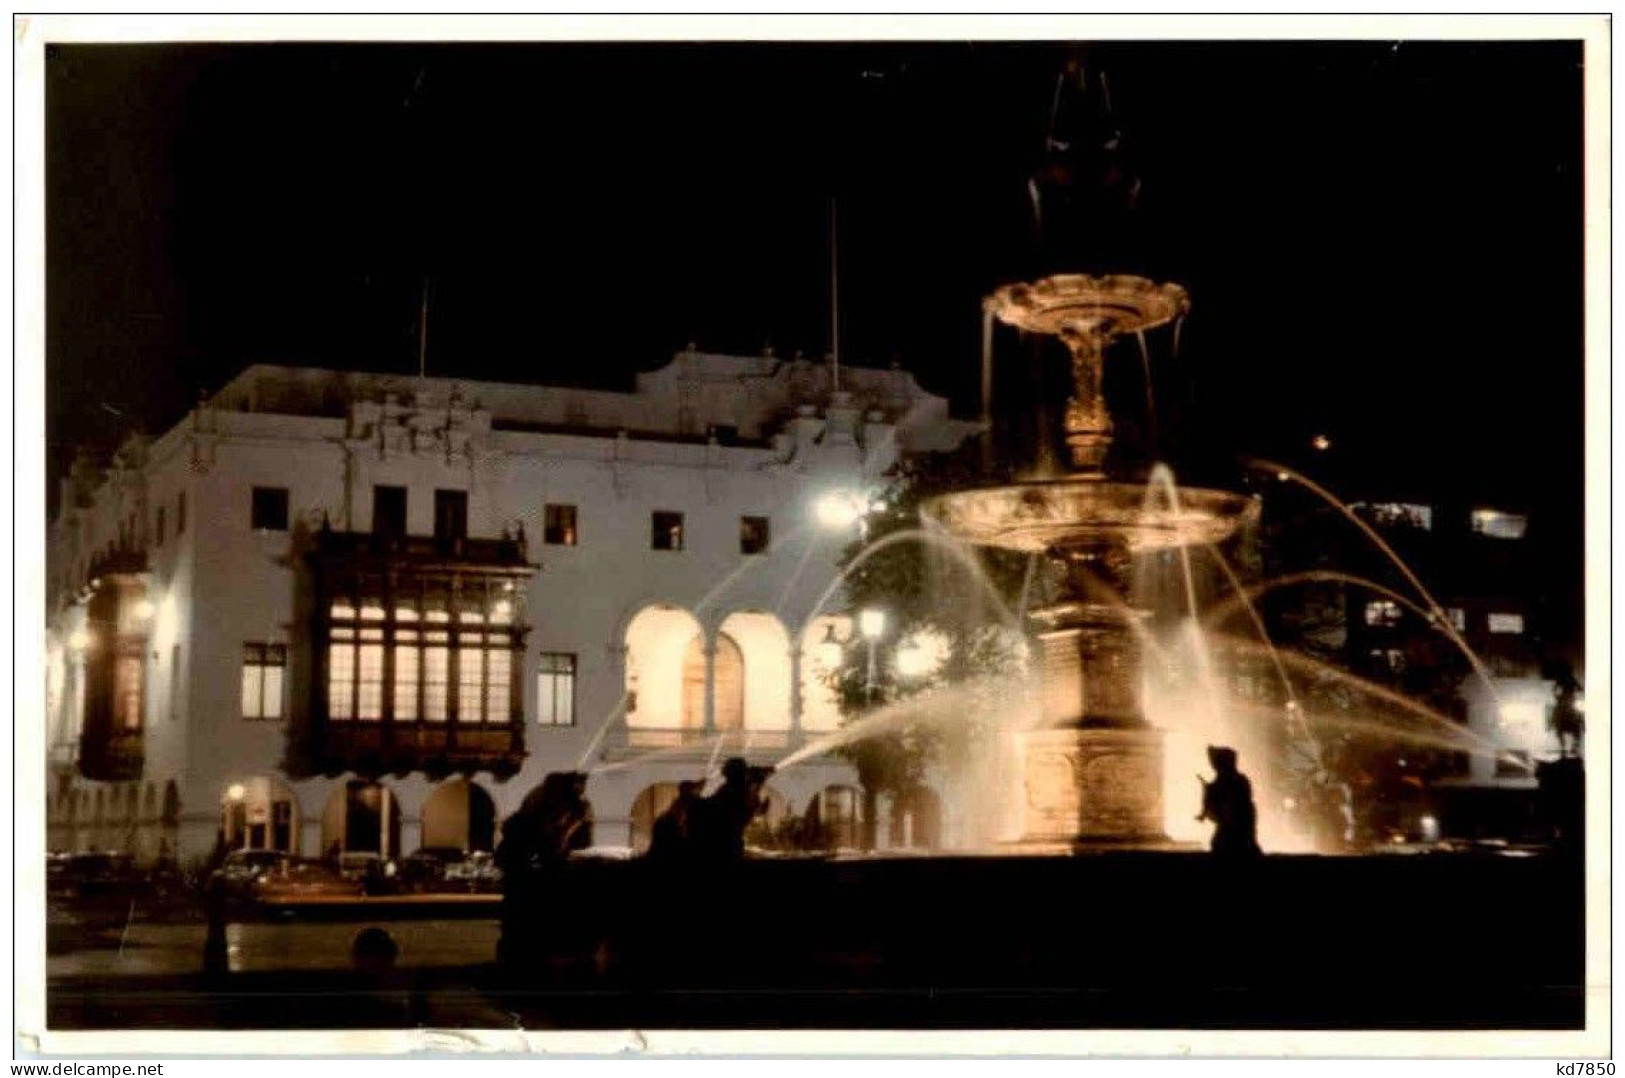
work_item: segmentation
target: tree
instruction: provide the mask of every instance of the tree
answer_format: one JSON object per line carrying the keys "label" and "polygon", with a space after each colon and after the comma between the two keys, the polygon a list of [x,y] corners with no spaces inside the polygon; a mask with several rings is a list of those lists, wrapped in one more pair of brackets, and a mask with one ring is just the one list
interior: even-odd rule
{"label": "tree", "polygon": [[[923,786],[933,765],[951,765],[986,750],[991,734],[990,703],[977,692],[989,679],[1018,672],[1025,658],[1021,635],[1009,622],[1026,604],[1038,604],[1053,592],[1054,578],[1046,563],[1015,552],[965,546],[936,530],[921,510],[934,496],[987,484],[971,448],[954,453],[917,458],[899,467],[886,491],[871,504],[861,535],[844,549],[841,561],[851,613],[875,608],[885,613],[886,627],[870,664],[870,643],[855,631],[830,676],[848,729],[863,733],[835,750],[856,768],[864,796],[864,843],[874,846],[879,795],[902,799]],[[965,685],[966,698],[956,701],[952,723],[940,711],[913,716],[889,707],[928,691]],[[932,648],[941,663],[924,676],[899,673],[895,659],[898,645]]]}

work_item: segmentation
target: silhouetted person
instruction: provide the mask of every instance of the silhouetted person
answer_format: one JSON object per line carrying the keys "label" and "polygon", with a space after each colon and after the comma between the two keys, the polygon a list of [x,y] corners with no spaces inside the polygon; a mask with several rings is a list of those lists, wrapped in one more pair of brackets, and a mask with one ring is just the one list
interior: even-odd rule
{"label": "silhouetted person", "polygon": [[580,772],[555,772],[547,775],[541,784],[528,794],[517,811],[504,822],[502,840],[494,854],[504,873],[518,873],[563,862],[574,851],[591,846],[593,817],[590,803],[585,796],[587,775]]}
{"label": "silhouetted person", "polygon": [[743,860],[745,848],[744,835],[751,822],[766,809],[766,801],[761,794],[771,768],[751,767],[742,757],[732,757],[723,766],[723,785],[704,801],[698,819],[701,825],[696,833],[697,851],[703,859],[716,862],[735,862]]}
{"label": "silhouetted person", "polygon": [[1555,701],[1549,717],[1549,727],[1558,738],[1560,753],[1563,757],[1578,757],[1583,736],[1584,721],[1579,702],[1580,687],[1571,674],[1565,673],[1558,678],[1554,687]]}
{"label": "silhouetted person", "polygon": [[1207,754],[1215,773],[1213,781],[1203,781],[1203,805],[1199,820],[1214,822],[1215,828],[1210,848],[1215,855],[1226,857],[1248,857],[1260,854],[1256,836],[1256,809],[1253,801],[1250,781],[1238,771],[1236,751],[1232,748],[1209,746]]}
{"label": "silhouetted person", "polygon": [[685,780],[679,783],[677,797],[656,820],[652,828],[651,843],[646,855],[650,860],[668,864],[691,862],[695,854],[695,832],[703,809],[700,793],[704,783],[696,780]]}

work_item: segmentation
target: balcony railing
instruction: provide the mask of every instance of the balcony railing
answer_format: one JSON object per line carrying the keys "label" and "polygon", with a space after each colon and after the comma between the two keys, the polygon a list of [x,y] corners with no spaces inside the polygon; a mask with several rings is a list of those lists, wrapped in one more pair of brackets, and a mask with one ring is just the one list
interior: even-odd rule
{"label": "balcony railing", "polygon": [[362,774],[405,773],[417,770],[436,775],[485,770],[503,777],[517,772],[525,756],[522,722],[477,725],[446,722],[405,722],[331,721],[326,724],[316,753],[328,769],[347,769]]}
{"label": "balcony railing", "polygon": [[801,743],[806,735],[790,730],[712,730],[693,728],[624,727],[620,737],[611,736],[606,746],[607,755],[614,756],[624,751],[666,749],[690,749],[708,754],[714,751],[722,755],[742,755],[764,751],[781,752]]}
{"label": "balcony railing", "polygon": [[526,566],[526,541],[522,535],[518,537],[479,538],[463,536],[416,536],[366,532],[343,532],[324,529],[316,533],[314,553],[318,558],[374,558],[429,563],[443,562],[464,565],[487,565],[521,567]]}

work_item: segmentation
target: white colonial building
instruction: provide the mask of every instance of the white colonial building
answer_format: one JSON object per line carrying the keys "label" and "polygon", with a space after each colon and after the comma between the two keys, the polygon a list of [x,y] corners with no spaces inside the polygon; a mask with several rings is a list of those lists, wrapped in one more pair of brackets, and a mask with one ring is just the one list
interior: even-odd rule
{"label": "white colonial building", "polygon": [[[640,846],[679,779],[703,776],[730,754],[769,764],[840,721],[823,674],[828,642],[851,638],[835,568],[869,496],[900,455],[953,448],[972,430],[903,371],[845,370],[837,391],[824,364],[698,353],[691,348],[626,393],[268,366],[251,367],[158,438],[127,442],[105,470],[83,459],[64,483],[48,542],[49,846],[200,858],[218,841],[316,856],[337,849],[396,855],[424,846],[491,847],[498,824],[550,770],[588,770],[599,844]],[[825,756],[772,778],[774,814],[817,812],[833,829],[850,831],[860,802],[850,766]]]}

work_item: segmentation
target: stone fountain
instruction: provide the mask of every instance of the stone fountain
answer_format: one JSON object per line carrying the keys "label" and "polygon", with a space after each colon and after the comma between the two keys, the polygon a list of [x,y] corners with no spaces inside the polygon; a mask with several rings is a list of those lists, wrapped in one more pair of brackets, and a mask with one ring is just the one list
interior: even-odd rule
{"label": "stone fountain", "polygon": [[1068,567],[1065,599],[1031,614],[1039,655],[1040,715],[1019,735],[1022,763],[1021,841],[1030,844],[1164,844],[1162,733],[1145,718],[1140,692],[1140,638],[1146,613],[1129,606],[1127,580],[1138,555],[1222,541],[1258,512],[1254,499],[1229,492],[1181,488],[1177,503],[1147,499],[1145,484],[1107,475],[1113,426],[1102,388],[1107,350],[1115,339],[1177,324],[1189,312],[1185,289],[1135,276],[1093,276],[1073,274],[1007,286],[987,297],[987,309],[997,320],[1030,334],[1060,338],[1070,352],[1073,393],[1065,411],[1065,434],[1073,471],[1062,477],[950,494],[933,501],[926,511],[951,533],[972,543],[1046,555]]}

